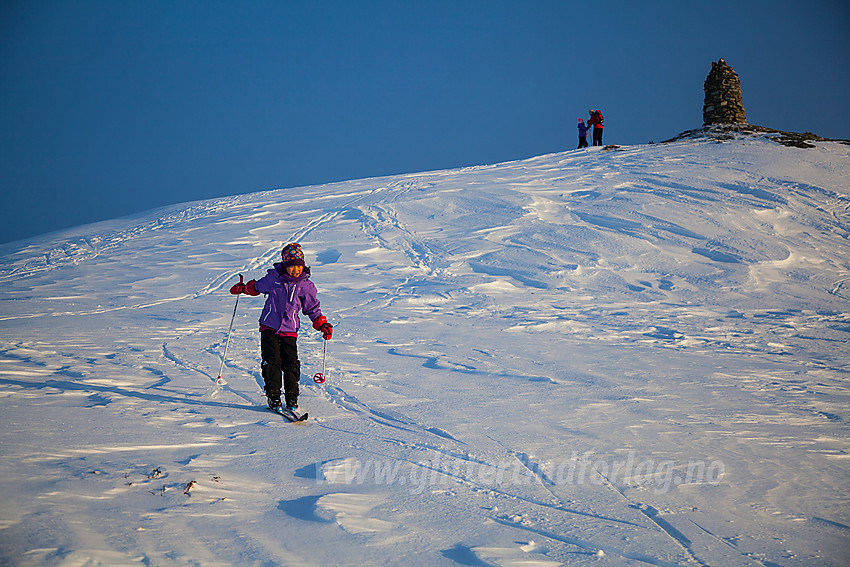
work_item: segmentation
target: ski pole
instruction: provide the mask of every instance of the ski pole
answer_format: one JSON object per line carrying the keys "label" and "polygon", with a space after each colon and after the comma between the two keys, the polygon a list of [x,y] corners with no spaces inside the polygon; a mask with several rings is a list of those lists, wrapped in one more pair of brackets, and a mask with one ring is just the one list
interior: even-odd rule
{"label": "ski pole", "polygon": [[325,339],[323,349],[323,368],[321,373],[316,373],[313,377],[313,381],[318,384],[324,383],[326,379],[325,377],[326,361],[327,341]]}
{"label": "ski pole", "polygon": [[[225,363],[228,348],[236,312],[238,306],[239,294],[237,294],[233,312],[227,336],[225,347],[219,372],[216,383],[223,386],[227,382],[222,379],[222,374]],[[240,284],[243,283],[243,275],[239,273],[240,280]]]}

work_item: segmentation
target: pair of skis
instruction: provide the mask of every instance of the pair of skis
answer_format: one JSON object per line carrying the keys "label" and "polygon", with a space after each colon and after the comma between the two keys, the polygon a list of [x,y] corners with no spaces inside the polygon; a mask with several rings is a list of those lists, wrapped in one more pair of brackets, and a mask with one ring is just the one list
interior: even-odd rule
{"label": "pair of skis", "polygon": [[286,408],[280,406],[274,407],[269,406],[270,410],[280,415],[289,421],[293,423],[301,423],[305,422],[308,418],[309,413],[299,414]]}

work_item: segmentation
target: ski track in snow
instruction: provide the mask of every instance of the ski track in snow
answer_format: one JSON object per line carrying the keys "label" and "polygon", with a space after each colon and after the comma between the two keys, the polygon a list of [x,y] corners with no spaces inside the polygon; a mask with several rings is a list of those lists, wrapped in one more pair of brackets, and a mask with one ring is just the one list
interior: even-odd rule
{"label": "ski track in snow", "polygon": [[[180,205],[0,247],[0,421],[2,425],[0,563],[21,565],[122,564],[461,565],[842,565],[850,545],[847,494],[848,359],[850,280],[850,163],[847,146],[829,142],[807,151],[744,136],[726,143],[702,140],[601,151],[595,148],[494,165],[278,190]],[[234,300],[226,291],[239,276],[262,277],[289,240],[303,243],[325,311],[337,328],[328,349],[325,385],[308,380],[321,366],[321,341],[306,324],[299,342],[302,364],[301,401],[311,420],[296,427],[264,408],[256,323],[263,298],[241,298],[221,383],[215,383]]]}

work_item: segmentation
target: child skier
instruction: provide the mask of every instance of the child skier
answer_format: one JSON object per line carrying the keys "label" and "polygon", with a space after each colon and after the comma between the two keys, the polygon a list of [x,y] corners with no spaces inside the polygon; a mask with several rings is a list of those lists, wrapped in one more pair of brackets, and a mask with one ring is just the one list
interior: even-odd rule
{"label": "child skier", "polygon": [[281,407],[281,390],[283,386],[287,410],[294,410],[298,408],[300,369],[296,341],[300,323],[298,312],[300,310],[311,319],[313,328],[323,333],[324,340],[331,340],[333,329],[321,312],[316,287],[310,280],[310,268],[305,265],[303,251],[298,243],[289,243],[281,251],[282,262],[276,263],[262,279],[234,284],[229,293],[236,295],[243,293],[251,296],[266,295],[266,302],[260,317],[261,349],[262,360],[261,367],[269,408],[274,409]]}
{"label": "child skier", "polygon": [[588,127],[587,126],[582,118],[578,118],[578,130],[579,144],[577,149],[588,147],[587,136]]}

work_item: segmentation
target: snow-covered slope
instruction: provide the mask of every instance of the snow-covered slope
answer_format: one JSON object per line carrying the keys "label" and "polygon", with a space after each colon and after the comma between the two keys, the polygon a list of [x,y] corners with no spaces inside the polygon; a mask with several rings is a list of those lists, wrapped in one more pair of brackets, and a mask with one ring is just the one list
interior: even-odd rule
{"label": "snow-covered slope", "polygon": [[[742,135],[726,142],[701,137],[659,145],[573,151],[503,164],[288,189],[187,204],[0,247],[0,563],[12,565],[794,565],[843,565],[850,554],[848,364],[850,360],[850,146],[820,141],[813,150],[781,146],[763,136]],[[314,385],[309,376],[321,369],[322,341],[312,329],[301,333],[302,405],[312,417],[305,425],[290,425],[263,408],[256,322],[263,298],[240,298],[222,386],[214,384],[235,300],[227,291],[239,276],[261,277],[287,241],[301,242],[336,336],[328,344],[327,383]]]}

